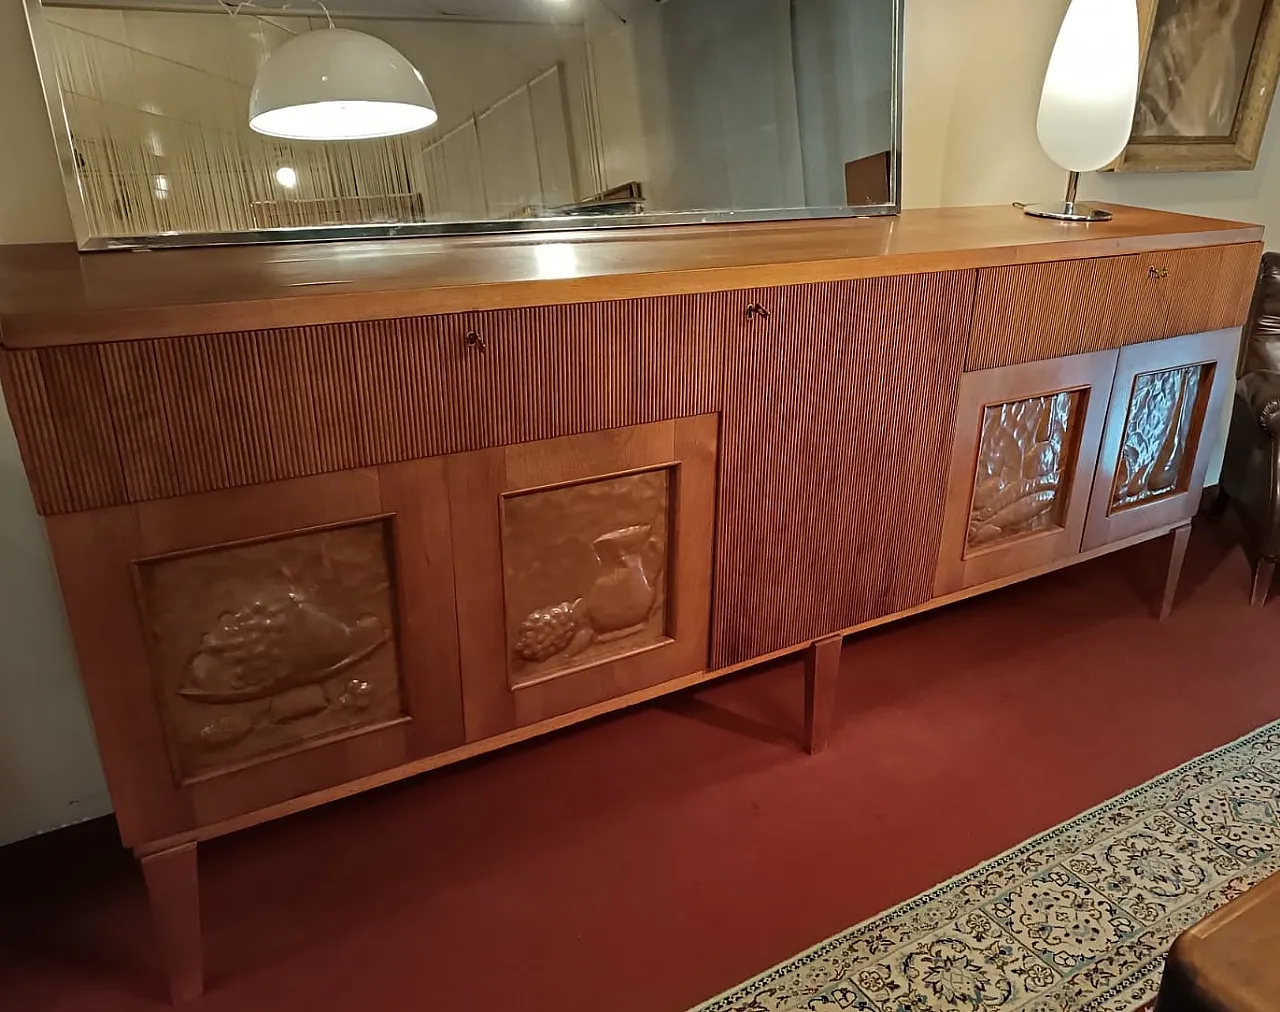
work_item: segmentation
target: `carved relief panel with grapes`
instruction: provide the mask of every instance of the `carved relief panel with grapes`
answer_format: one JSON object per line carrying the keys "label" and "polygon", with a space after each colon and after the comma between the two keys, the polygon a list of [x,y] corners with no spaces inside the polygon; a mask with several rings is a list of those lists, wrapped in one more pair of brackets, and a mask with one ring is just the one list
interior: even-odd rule
{"label": "carved relief panel with grapes", "polygon": [[667,639],[666,619],[671,468],[659,469],[506,496],[502,502],[502,537],[509,679],[512,686],[527,685],[577,667],[587,667]]}
{"label": "carved relief panel with grapes", "polygon": [[314,739],[402,716],[387,520],[373,521],[144,559],[136,563],[137,583],[150,641],[154,675],[170,751],[184,779],[266,757]]}
{"label": "carved relief panel with grapes", "polygon": [[688,418],[455,455],[449,458],[449,496],[455,548],[459,635],[466,733],[473,740],[587,706],[707,667],[718,426],[714,414]]}

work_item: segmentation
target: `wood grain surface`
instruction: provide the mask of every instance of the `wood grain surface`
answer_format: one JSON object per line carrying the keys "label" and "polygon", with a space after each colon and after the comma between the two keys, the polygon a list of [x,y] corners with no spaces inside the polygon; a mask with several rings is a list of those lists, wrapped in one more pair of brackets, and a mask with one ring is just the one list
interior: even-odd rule
{"label": "wood grain surface", "polygon": [[484,236],[174,250],[150,252],[79,254],[71,244],[0,246],[0,343],[11,348],[105,341],[117,341],[387,319],[456,312],[717,291],[1134,253],[1261,240],[1260,226],[1116,205],[1110,223],[1066,224],[1031,218],[1013,206],[908,210],[895,217],[608,230],[537,236]]}

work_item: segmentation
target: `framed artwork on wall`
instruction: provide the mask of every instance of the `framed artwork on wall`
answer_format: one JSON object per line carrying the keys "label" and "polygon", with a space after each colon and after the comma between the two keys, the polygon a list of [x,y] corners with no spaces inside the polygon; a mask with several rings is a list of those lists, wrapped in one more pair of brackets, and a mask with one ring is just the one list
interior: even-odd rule
{"label": "framed artwork on wall", "polygon": [[1134,126],[1128,146],[1112,167],[1119,171],[1207,171],[1253,169],[1257,158],[1280,71],[1280,0],[1138,0],[1142,46],[1142,67]]}

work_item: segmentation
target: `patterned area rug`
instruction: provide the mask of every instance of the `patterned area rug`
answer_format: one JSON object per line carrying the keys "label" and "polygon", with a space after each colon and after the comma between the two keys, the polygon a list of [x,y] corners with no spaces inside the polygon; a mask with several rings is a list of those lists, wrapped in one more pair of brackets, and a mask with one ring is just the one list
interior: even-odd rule
{"label": "patterned area rug", "polygon": [[748,1012],[864,1010],[883,1012],[1022,1010],[1029,1012],[1132,1012],[1154,997],[1168,946],[1183,929],[1280,868],[1280,725],[1279,721],[1189,763],[1034,838],[996,858],[827,941],[699,1007],[695,1012]]}

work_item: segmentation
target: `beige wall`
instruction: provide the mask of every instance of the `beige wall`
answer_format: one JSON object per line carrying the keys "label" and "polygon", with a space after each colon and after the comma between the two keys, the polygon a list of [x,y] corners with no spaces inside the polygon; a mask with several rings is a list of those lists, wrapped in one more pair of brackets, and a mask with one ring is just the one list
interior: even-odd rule
{"label": "beige wall", "polygon": [[[907,0],[904,160],[904,203],[910,207],[1051,199],[1061,192],[1064,175],[1039,152],[1034,126],[1039,84],[1066,0]],[[19,464],[6,413],[0,427],[0,700],[0,843],[107,810],[107,801],[43,538]],[[69,240],[70,227],[19,3],[0,2],[0,113],[7,143],[0,145],[0,242]],[[1271,131],[1255,173],[1089,176],[1081,183],[1084,196],[1225,216],[1273,224],[1280,235],[1280,180],[1275,179],[1280,129]]]}
{"label": "beige wall", "polygon": [[[1050,200],[1062,196],[1066,175],[1043,154],[1036,139],[1035,124],[1040,85],[1067,0],[906,0],[906,38],[903,159],[904,206],[918,207]],[[1273,227],[1269,245],[1280,240],[1280,128],[1267,134],[1255,172],[1142,174],[1093,172],[1081,178],[1081,197],[1261,222]]]}
{"label": "beige wall", "polygon": [[[0,844],[110,810],[46,545],[23,474],[7,412],[0,412],[0,700]],[[8,139],[0,147],[0,242],[13,243],[71,239],[71,227],[33,59],[29,50],[21,3],[0,3],[0,123]]]}

